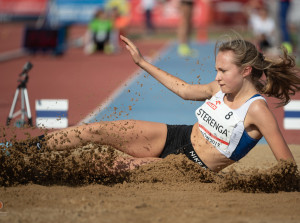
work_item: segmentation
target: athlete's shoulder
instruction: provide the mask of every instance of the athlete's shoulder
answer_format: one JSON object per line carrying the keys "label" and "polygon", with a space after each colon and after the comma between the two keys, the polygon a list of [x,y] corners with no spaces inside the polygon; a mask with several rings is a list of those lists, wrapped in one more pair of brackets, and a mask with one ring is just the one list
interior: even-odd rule
{"label": "athlete's shoulder", "polygon": [[267,104],[265,100],[261,98],[260,99],[253,101],[250,106],[248,110],[247,115],[251,117],[251,119],[252,119],[259,122],[267,119],[264,117],[270,116],[272,113]]}
{"label": "athlete's shoulder", "polygon": [[264,111],[267,110],[269,110],[266,100],[262,97],[258,97],[256,101],[255,99],[251,104],[249,108],[248,114],[250,111],[250,113],[254,113],[258,114],[256,113]]}
{"label": "athlete's shoulder", "polygon": [[215,95],[220,91],[221,91],[219,84],[218,85],[217,81],[214,81],[209,84],[211,89],[211,93],[213,97]]}

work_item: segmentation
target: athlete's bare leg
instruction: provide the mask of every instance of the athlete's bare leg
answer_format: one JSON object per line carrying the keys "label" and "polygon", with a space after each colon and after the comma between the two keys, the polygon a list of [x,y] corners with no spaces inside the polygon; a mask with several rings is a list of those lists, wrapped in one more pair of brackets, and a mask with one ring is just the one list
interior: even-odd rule
{"label": "athlete's bare leg", "polygon": [[134,157],[142,158],[143,157],[159,157],[164,147],[167,134],[167,129],[166,124],[145,121],[127,120],[119,120],[121,121],[105,122],[99,122],[68,128],[50,133],[46,136],[46,145],[52,149],[63,150],[67,148],[73,148],[81,145],[85,145],[92,142],[111,146]]}
{"label": "athlete's bare leg", "polygon": [[188,44],[190,39],[192,28],[192,18],[193,4],[191,3],[181,2],[180,9],[181,14],[181,18],[180,23],[178,29],[178,39],[180,44]]}

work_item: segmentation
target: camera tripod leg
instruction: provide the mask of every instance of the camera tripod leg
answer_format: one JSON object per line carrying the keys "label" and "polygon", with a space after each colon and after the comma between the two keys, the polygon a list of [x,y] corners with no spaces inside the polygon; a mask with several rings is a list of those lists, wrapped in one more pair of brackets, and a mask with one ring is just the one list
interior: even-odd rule
{"label": "camera tripod leg", "polygon": [[25,113],[26,115],[25,106],[25,95],[24,88],[21,88],[21,119],[22,123],[25,123]]}
{"label": "camera tripod leg", "polygon": [[9,125],[11,120],[13,117],[14,110],[15,108],[19,93],[19,88],[17,88],[15,93],[12,105],[10,111],[9,115],[7,119],[6,125],[8,126]]}
{"label": "camera tripod leg", "polygon": [[32,119],[30,107],[29,101],[28,92],[26,88],[24,88],[22,89],[26,105],[27,110],[28,124],[28,125],[32,126]]}
{"label": "camera tripod leg", "polygon": [[[24,67],[22,72],[19,76],[24,77],[18,80],[18,82],[20,82],[16,90],[13,101],[8,118],[6,124],[9,125],[12,119],[21,114],[21,119],[17,123],[18,126],[23,127],[25,123],[25,115],[27,116],[29,125],[32,126],[32,119],[27,89],[26,90],[26,85],[28,81],[28,72],[32,67],[33,65],[29,62],[27,62]],[[14,113],[15,108],[20,91],[21,89],[21,96],[20,94],[21,100],[21,110],[18,111]],[[26,112],[25,107],[26,105],[27,110]]]}

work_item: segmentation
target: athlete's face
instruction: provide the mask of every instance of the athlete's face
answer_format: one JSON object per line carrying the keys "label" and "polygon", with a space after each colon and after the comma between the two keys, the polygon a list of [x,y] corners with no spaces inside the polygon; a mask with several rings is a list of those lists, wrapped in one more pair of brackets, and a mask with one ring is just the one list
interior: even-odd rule
{"label": "athlete's face", "polygon": [[233,61],[234,57],[234,53],[231,51],[223,51],[225,52],[220,52],[217,54],[216,61],[216,68],[217,74],[215,79],[218,83],[223,93],[234,93],[238,91],[242,87],[243,81],[243,76],[241,73],[241,68],[234,64]]}

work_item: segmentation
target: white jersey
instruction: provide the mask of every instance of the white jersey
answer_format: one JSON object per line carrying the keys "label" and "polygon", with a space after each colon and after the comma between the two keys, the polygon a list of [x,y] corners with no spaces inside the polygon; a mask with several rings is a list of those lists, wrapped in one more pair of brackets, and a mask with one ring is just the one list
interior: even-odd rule
{"label": "white jersey", "polygon": [[[258,99],[266,100],[262,96],[256,95],[250,99],[244,104],[239,108],[234,110],[230,108],[224,103],[223,99],[225,94],[220,91],[210,99],[205,101],[203,105],[197,109],[195,113],[197,117],[200,131],[207,140],[217,149],[224,155],[228,158],[230,158],[237,148],[244,133],[244,120],[247,113],[248,109],[252,102]],[[244,151],[239,151],[238,158],[239,159],[246,154]],[[249,149],[243,145],[241,150],[245,150]]]}

